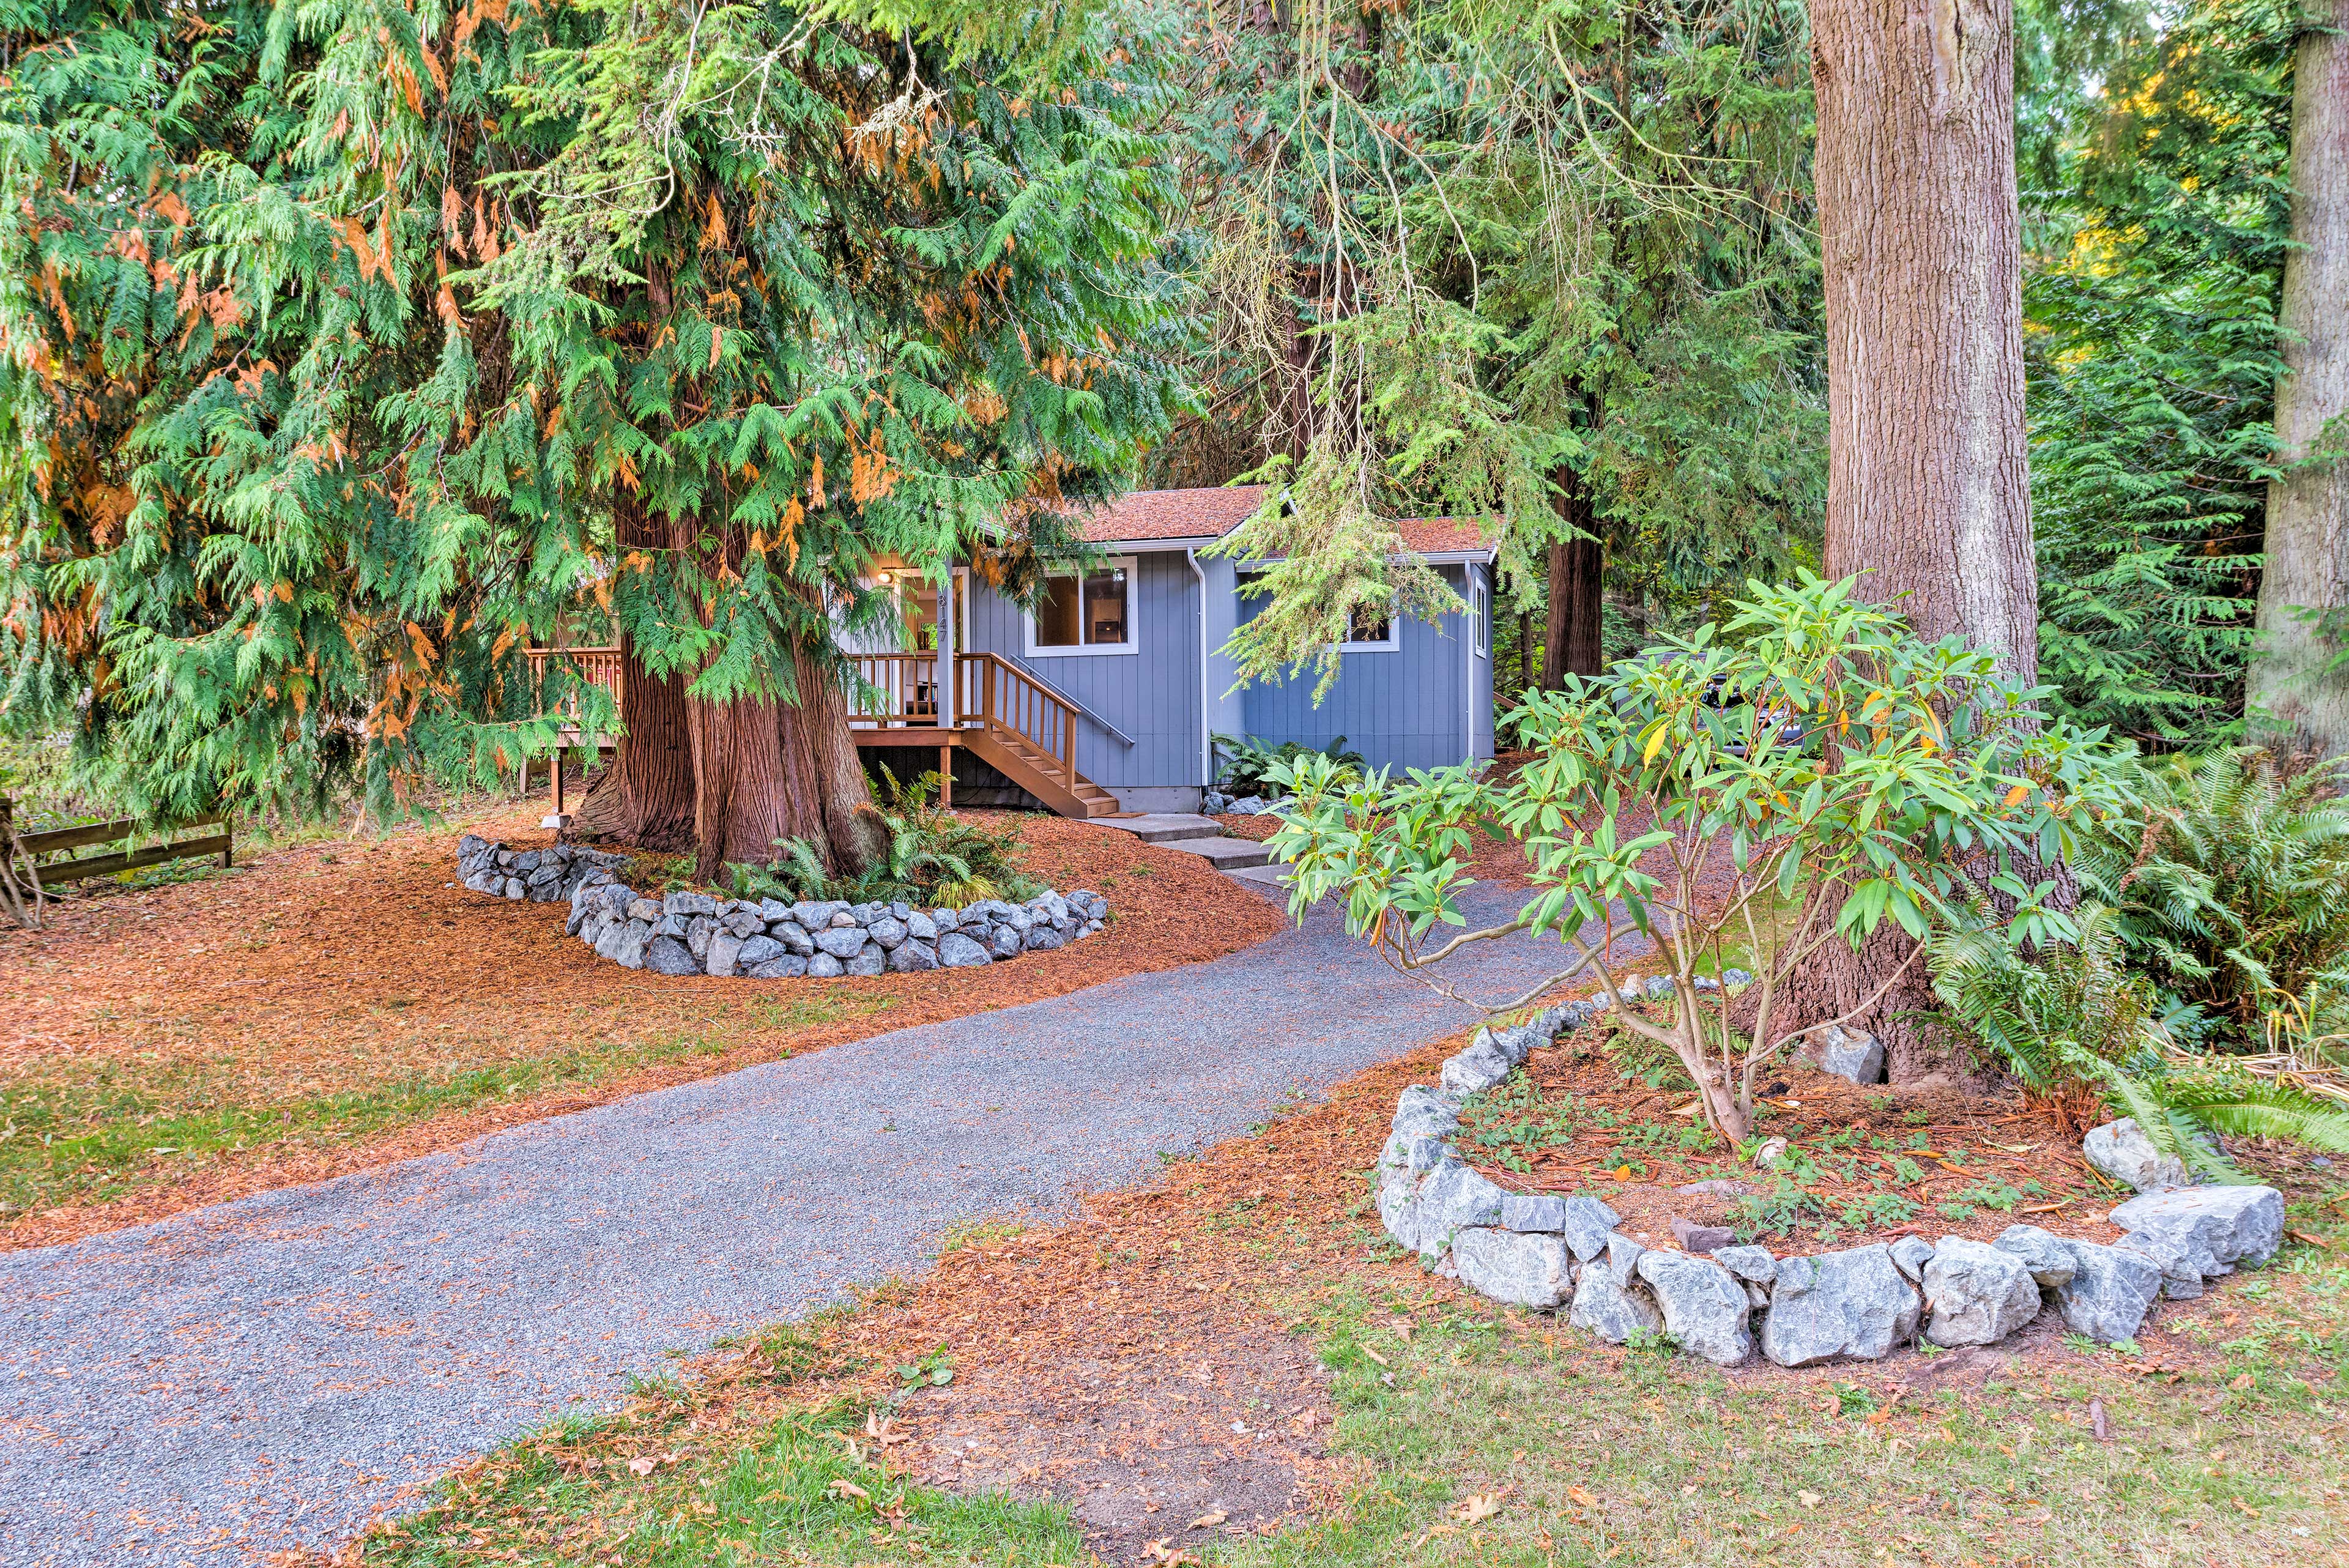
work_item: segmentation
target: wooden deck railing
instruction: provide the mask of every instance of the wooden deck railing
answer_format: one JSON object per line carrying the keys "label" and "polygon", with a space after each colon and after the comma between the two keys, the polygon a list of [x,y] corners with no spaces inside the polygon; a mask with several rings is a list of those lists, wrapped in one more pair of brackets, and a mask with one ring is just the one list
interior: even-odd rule
{"label": "wooden deck railing", "polygon": [[[990,652],[956,654],[954,711],[957,722],[1015,736],[1048,759],[1066,779],[1075,780],[1074,748],[1078,708],[1009,661]],[[942,725],[936,656],[934,651],[864,653],[850,656],[864,686],[851,697],[851,721],[858,725],[912,730],[936,729]]]}
{"label": "wooden deck railing", "polygon": [[564,649],[531,649],[526,651],[534,679],[543,682],[548,674],[551,661],[560,659],[569,661],[586,683],[601,687],[610,694],[616,713],[622,705],[622,650],[617,647],[586,647]]}

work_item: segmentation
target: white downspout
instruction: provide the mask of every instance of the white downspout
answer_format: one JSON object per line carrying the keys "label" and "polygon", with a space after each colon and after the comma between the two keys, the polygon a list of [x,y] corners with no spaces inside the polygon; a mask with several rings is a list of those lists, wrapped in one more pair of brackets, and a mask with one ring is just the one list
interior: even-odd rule
{"label": "white downspout", "polygon": [[949,558],[938,595],[939,611],[936,623],[935,678],[938,686],[938,717],[943,728],[956,728],[958,717],[956,704],[957,689],[955,633],[957,608],[955,598],[955,566]]}
{"label": "white downspout", "polygon": [[1196,612],[1198,620],[1201,659],[1201,721],[1203,791],[1214,787],[1212,702],[1207,690],[1211,678],[1205,574],[1197,558],[1195,547],[1185,547],[1185,558],[1198,586],[1199,593]]}

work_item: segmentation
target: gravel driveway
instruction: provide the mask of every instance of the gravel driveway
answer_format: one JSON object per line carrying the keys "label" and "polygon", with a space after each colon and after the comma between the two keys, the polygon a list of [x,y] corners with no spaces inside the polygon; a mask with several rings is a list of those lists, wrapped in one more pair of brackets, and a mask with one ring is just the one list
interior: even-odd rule
{"label": "gravel driveway", "polygon": [[[332,1545],[409,1490],[572,1404],[609,1405],[664,1355],[841,1301],[857,1285],[920,1271],[948,1227],[978,1217],[1066,1210],[1076,1193],[1130,1182],[1155,1169],[1159,1152],[1192,1150],[1242,1130],[1291,1094],[1313,1091],[1467,1023],[1468,1012],[1394,975],[1318,911],[1302,927],[1214,963],[1134,976],[1053,1000],[902,1031],[488,1136],[446,1153],[205,1210],[68,1246],[0,1255],[0,1563],[233,1563],[292,1545]],[[1519,941],[1458,968],[1494,995],[1538,975],[1544,956]]]}

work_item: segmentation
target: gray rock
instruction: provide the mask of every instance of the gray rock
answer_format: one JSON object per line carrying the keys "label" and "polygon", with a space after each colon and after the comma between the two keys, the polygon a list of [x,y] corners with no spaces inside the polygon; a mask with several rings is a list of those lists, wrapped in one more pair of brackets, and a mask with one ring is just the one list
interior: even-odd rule
{"label": "gray rock", "polygon": [[1671,1221],[1670,1228],[1674,1238],[1683,1251],[1698,1254],[1710,1253],[1734,1244],[1736,1240],[1734,1231],[1725,1227],[1701,1225],[1676,1215]]}
{"label": "gray rock", "polygon": [[578,935],[591,913],[585,906],[574,903],[566,919],[565,936]]}
{"label": "gray rock", "polygon": [[834,914],[845,911],[848,907],[845,903],[835,901],[802,901],[792,904],[788,912],[793,921],[812,932],[829,926]]}
{"label": "gray rock", "polygon": [[1881,1042],[1872,1034],[1832,1023],[1807,1034],[1803,1054],[1821,1070],[1862,1086],[1881,1084],[1885,1079],[1885,1052]]}
{"label": "gray rock", "polygon": [[1933,1254],[1932,1245],[1915,1234],[1902,1237],[1890,1244],[1890,1255],[1901,1272],[1912,1282],[1921,1282],[1924,1269]]}
{"label": "gray rock", "polygon": [[845,972],[841,960],[828,952],[819,951],[807,960],[807,968],[805,973],[809,978],[826,979],[839,977]]}
{"label": "gray rock", "polygon": [[742,940],[735,961],[738,971],[747,971],[782,955],[786,950],[781,944],[764,935],[754,935]]}
{"label": "gray rock", "polygon": [[1413,1202],[1422,1253],[1432,1253],[1445,1249],[1454,1234],[1467,1228],[1497,1226],[1505,1193],[1493,1182],[1460,1163],[1444,1163],[1422,1181]]}
{"label": "gray rock", "polygon": [[1565,1218],[1560,1231],[1578,1259],[1588,1261],[1608,1251],[1615,1226],[1619,1222],[1619,1216],[1601,1199],[1588,1195],[1574,1195],[1565,1199]]}
{"label": "gray rock", "polygon": [[885,972],[887,966],[887,952],[876,944],[868,944],[843,963],[843,972],[848,975],[867,977],[879,975]]}
{"label": "gray rock", "polygon": [[[648,944],[655,940],[652,922],[632,918],[619,925],[614,937],[612,950],[604,955],[625,967],[640,970],[646,966],[646,952]],[[605,950],[599,943],[598,951]]]}
{"label": "gray rock", "polygon": [[991,962],[991,955],[988,950],[968,937],[956,932],[949,932],[940,937],[938,943],[938,958],[942,967],[976,967]]}
{"label": "gray rock", "polygon": [[526,888],[524,883],[518,877],[509,877],[503,882],[502,893],[505,899],[520,901],[526,897]]}
{"label": "gray rock", "polygon": [[654,924],[655,936],[674,938],[682,942],[688,936],[691,919],[698,918],[677,913],[664,913]]}
{"label": "gray rock", "polygon": [[792,919],[792,906],[772,898],[761,898],[756,906],[762,922],[771,925]]}
{"label": "gray rock", "polygon": [[636,896],[627,904],[626,911],[629,919],[643,922],[649,928],[663,918],[665,912],[660,902],[651,898]]}
{"label": "gray rock", "polygon": [[2163,1295],[2173,1300],[2199,1299],[2204,1293],[2204,1264],[2210,1261],[2206,1253],[2199,1253],[2177,1236],[2133,1231],[2123,1235],[2115,1245],[2119,1249],[2145,1257],[2160,1271],[2164,1282]]}
{"label": "gray rock", "polygon": [[867,943],[864,929],[852,925],[845,927],[831,927],[813,932],[813,945],[822,951],[843,961],[856,956]]}
{"label": "gray rock", "polygon": [[2082,1153],[2090,1164],[2106,1176],[2141,1193],[2191,1185],[2191,1177],[2181,1158],[2159,1151],[2133,1118],[2125,1118],[2090,1130],[2082,1140]]}
{"label": "gray rock", "polygon": [[852,906],[834,913],[828,921],[831,929],[844,929],[862,926],[864,918],[855,913],[857,907]]}
{"label": "gray rock", "polygon": [[1876,1244],[1827,1254],[1779,1260],[1761,1336],[1763,1355],[1779,1366],[1798,1366],[1841,1359],[1878,1359],[1916,1336],[1921,1314],[1919,1296],[1885,1244]]}
{"label": "gray rock", "polygon": [[710,939],[702,964],[705,972],[717,977],[730,977],[739,972],[741,953],[746,944],[743,939],[721,929]]}
{"label": "gray rock", "polygon": [[1749,1195],[1756,1190],[1749,1183],[1729,1179],[1709,1179],[1679,1186],[1672,1189],[1678,1194],[1696,1196],[1728,1197]]}
{"label": "gray rock", "polygon": [[1638,1330],[1661,1331],[1663,1318],[1644,1286],[1636,1279],[1636,1264],[1642,1249],[1619,1235],[1609,1247],[1608,1261],[1588,1262],[1582,1267],[1568,1315],[1569,1324],[1614,1344],[1627,1343]]}
{"label": "gray rock", "polygon": [[1649,1250],[1639,1258],[1638,1271],[1659,1305],[1666,1330],[1678,1340],[1682,1349],[1723,1366],[1733,1366],[1750,1357],[1754,1348],[1749,1324],[1750,1306],[1744,1288],[1727,1270],[1707,1259],[1660,1250]]}
{"label": "gray rock", "polygon": [[1754,1245],[1730,1245],[1713,1250],[1712,1257],[1741,1280],[1766,1287],[1772,1285],[1776,1276],[1777,1261],[1765,1248]]}
{"label": "gray rock", "polygon": [[888,951],[888,969],[894,972],[918,972],[931,971],[939,967],[939,961],[934,943],[909,939]]}
{"label": "gray rock", "polygon": [[593,896],[607,911],[625,917],[638,897],[633,890],[621,884],[614,883],[598,888]]}
{"label": "gray rock", "polygon": [[730,910],[721,912],[719,920],[725,929],[738,938],[745,939],[761,934],[765,921],[755,907],[740,906]]}
{"label": "gray rock", "polygon": [[1453,1238],[1452,1257],[1461,1281],[1493,1300],[1525,1307],[1549,1311],[1568,1300],[1573,1290],[1572,1265],[1566,1244],[1556,1235],[1479,1228],[1462,1231]]}
{"label": "gray rock", "polygon": [[1462,1097],[1493,1087],[1506,1079],[1515,1067],[1505,1052],[1489,1042],[1469,1047],[1446,1060],[1440,1074],[1440,1085],[1446,1092]]}
{"label": "gray rock", "polygon": [[905,923],[909,939],[923,942],[934,942],[939,934],[938,927],[930,916],[919,911],[914,911],[905,918]]}
{"label": "gray rock", "polygon": [[796,922],[786,920],[770,926],[770,935],[790,951],[803,957],[812,955],[816,950],[810,933]]}
{"label": "gray rock", "polygon": [[657,973],[671,976],[695,975],[703,972],[681,940],[668,936],[655,936],[645,949],[643,967]]}
{"label": "gray rock", "polygon": [[1512,1193],[1505,1196],[1501,1207],[1499,1225],[1505,1231],[1522,1233],[1557,1233],[1563,1230],[1566,1218],[1565,1198],[1552,1195],[1527,1195]]}
{"label": "gray rock", "polygon": [[2165,1283],[2159,1263],[2139,1252],[2113,1246],[2075,1241],[2065,1242],[2075,1263],[2071,1278],[2054,1289],[2055,1301],[2068,1329],[2107,1344],[2134,1338]]}
{"label": "gray rock", "polygon": [[664,913],[690,916],[695,915],[715,916],[719,910],[716,898],[705,893],[680,890],[667,893],[663,899]]}
{"label": "gray rock", "polygon": [[810,961],[799,955],[784,951],[744,971],[750,979],[793,979],[804,977],[809,973]]}
{"label": "gray rock", "polygon": [[2229,1186],[2178,1189],[2140,1195],[2111,1211],[2109,1220],[2119,1228],[2176,1238],[2199,1259],[2207,1256],[2213,1265],[2202,1268],[2204,1275],[2224,1274],[2239,1262],[2256,1266],[2268,1261],[2282,1244],[2285,1211],[2281,1192],[2267,1186]]}
{"label": "gray rock", "polygon": [[1024,944],[1027,950],[1055,950],[1065,945],[1065,938],[1057,929],[1050,925],[1037,924],[1027,933]]}
{"label": "gray rock", "polygon": [[1458,1128],[1457,1106],[1423,1085],[1413,1085],[1403,1090],[1398,1097],[1397,1106],[1392,1124],[1392,1130],[1441,1137],[1449,1137]]}
{"label": "gray rock", "polygon": [[697,959],[706,963],[711,940],[720,929],[716,920],[707,917],[695,917],[688,921],[685,939],[688,949]]}
{"label": "gray rock", "polygon": [[1945,1347],[1996,1343],[2027,1325],[2041,1309],[2040,1291],[2023,1261],[2013,1254],[1965,1237],[1945,1237],[1924,1270],[1923,1291],[1930,1314],[1924,1337]]}
{"label": "gray rock", "polygon": [[1992,1244],[2023,1259],[2037,1284],[2044,1290],[2052,1290],[2069,1282],[2076,1267],[2071,1243],[2039,1227],[2019,1223],[2009,1227],[1994,1240]]}
{"label": "gray rock", "polygon": [[991,952],[997,959],[1009,959],[1018,956],[1024,949],[1024,932],[1008,922],[994,926],[989,934],[988,942]]}
{"label": "gray rock", "polygon": [[873,919],[867,929],[873,940],[885,950],[895,949],[908,937],[908,928],[905,922],[887,914],[884,914]]}

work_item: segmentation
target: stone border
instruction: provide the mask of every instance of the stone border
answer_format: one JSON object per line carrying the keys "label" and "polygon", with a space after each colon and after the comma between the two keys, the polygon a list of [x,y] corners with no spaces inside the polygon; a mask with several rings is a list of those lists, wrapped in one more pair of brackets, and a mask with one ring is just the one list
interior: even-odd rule
{"label": "stone border", "polygon": [[1669,1334],[1683,1351],[1728,1366],[1759,1354],[1784,1367],[1878,1358],[1920,1337],[1942,1347],[1991,1344],[2018,1332],[2052,1306],[2070,1329],[2107,1344],[2134,1337],[2157,1299],[2200,1296],[2206,1279],[2267,1262],[2282,1241],[2282,1196],[2273,1188],[2152,1186],[2109,1214],[2126,1234],[2114,1246],[2060,1238],[2033,1225],[2013,1224],[1992,1243],[1949,1236],[1935,1246],[1916,1236],[1811,1256],[1776,1257],[1761,1246],[1727,1244],[1726,1232],[1674,1223],[1684,1251],[1649,1246],[1619,1231],[1619,1216],[1597,1196],[1513,1195],[1467,1167],[1452,1142],[1465,1097],[1503,1082],[1537,1045],[1607,1009],[1600,1000],[1568,1002],[1516,1028],[1479,1029],[1470,1045],[1444,1063],[1438,1085],[1403,1089],[1376,1173],[1378,1210],[1388,1235],[1437,1270],[1499,1303],[1539,1310],[1567,1309],[1570,1324],[1619,1345],[1642,1334]]}
{"label": "stone border", "polygon": [[459,842],[459,868],[465,888],[512,899],[571,904],[567,931],[621,966],[665,974],[771,979],[818,978],[979,967],[1030,952],[1057,949],[1102,930],[1110,912],[1106,898],[1088,890],[1046,891],[1022,905],[991,899],[956,909],[916,909],[903,902],[736,900],[689,891],[645,896],[618,882],[614,869],[625,857],[569,844],[523,852],[467,834]]}

